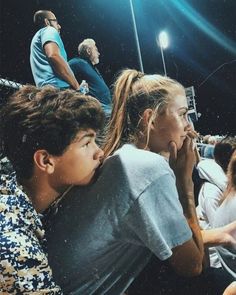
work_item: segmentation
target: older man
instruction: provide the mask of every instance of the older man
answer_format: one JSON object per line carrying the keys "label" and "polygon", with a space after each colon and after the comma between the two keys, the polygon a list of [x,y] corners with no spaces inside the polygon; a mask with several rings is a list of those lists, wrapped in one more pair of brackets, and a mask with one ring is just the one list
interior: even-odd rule
{"label": "older man", "polygon": [[89,89],[89,94],[97,98],[101,102],[102,106],[107,118],[109,118],[111,113],[111,96],[110,91],[103,78],[98,70],[95,66],[99,63],[99,58],[100,54],[96,45],[95,41],[92,39],[86,39],[81,43],[79,44],[78,49],[78,53],[79,57],[75,57],[69,61],[69,64],[76,77],[78,81],[84,80],[88,83]]}
{"label": "older man", "polygon": [[60,26],[56,17],[51,11],[45,10],[38,10],[34,15],[34,23],[39,29],[34,36],[31,42],[30,51],[30,62],[31,68],[35,83],[39,87],[46,85],[52,85],[58,88],[68,88],[79,89],[79,84],[76,79],[67,62],[67,56],[62,40],[60,36],[60,32],[61,26]]}

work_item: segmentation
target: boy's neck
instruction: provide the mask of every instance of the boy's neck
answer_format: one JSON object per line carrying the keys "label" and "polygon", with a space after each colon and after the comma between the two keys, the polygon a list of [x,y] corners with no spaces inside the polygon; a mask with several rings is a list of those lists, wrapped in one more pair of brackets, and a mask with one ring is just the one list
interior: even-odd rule
{"label": "boy's neck", "polygon": [[24,185],[24,189],[28,196],[31,200],[34,207],[37,212],[40,213],[44,212],[50,205],[53,201],[59,197],[66,189],[66,187],[64,188],[60,188],[60,190],[53,187],[52,187],[46,179],[40,179],[40,177],[32,177],[31,179],[27,181]]}

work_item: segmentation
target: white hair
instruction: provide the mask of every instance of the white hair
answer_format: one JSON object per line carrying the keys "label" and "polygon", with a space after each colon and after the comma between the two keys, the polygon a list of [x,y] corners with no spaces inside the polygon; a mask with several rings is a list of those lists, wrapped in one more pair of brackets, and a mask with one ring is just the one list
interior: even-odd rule
{"label": "white hair", "polygon": [[86,56],[87,56],[87,48],[89,48],[97,44],[95,42],[93,39],[89,38],[88,38],[86,39],[85,39],[79,44],[78,49],[78,53],[81,57]]}

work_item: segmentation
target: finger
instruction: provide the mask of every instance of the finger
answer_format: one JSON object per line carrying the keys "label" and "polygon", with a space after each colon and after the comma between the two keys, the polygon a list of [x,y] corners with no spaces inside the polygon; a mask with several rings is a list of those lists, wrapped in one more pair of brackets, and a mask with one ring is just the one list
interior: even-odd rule
{"label": "finger", "polygon": [[175,161],[177,158],[177,146],[175,142],[174,141],[170,141],[168,145],[169,153],[170,153],[169,160],[171,162]]}
{"label": "finger", "polygon": [[195,139],[199,136],[198,135],[196,131],[194,130],[189,130],[187,134],[190,138]]}
{"label": "finger", "polygon": [[194,151],[195,147],[194,140],[190,137],[188,137],[188,144],[187,148],[192,151]]}
{"label": "finger", "polygon": [[187,152],[187,151],[189,148],[191,140],[189,136],[187,135],[183,143],[183,145],[181,149],[181,151],[185,152],[183,153]]}

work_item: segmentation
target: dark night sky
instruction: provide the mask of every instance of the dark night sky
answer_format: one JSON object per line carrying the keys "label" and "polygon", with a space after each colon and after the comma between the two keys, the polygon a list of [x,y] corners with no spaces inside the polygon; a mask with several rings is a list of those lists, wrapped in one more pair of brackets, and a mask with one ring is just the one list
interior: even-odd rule
{"label": "dark night sky", "polygon": [[[202,133],[225,134],[229,132],[235,135],[236,129],[236,0],[133,0],[143,62],[145,73],[163,73],[163,69],[160,50],[156,42],[156,37],[161,30],[165,29],[170,37],[170,45],[164,52],[166,62],[167,72],[170,77],[178,80],[185,86],[195,86],[197,109],[202,115],[195,127]],[[129,0],[66,0],[62,1],[26,0],[0,0],[1,5],[0,28],[0,77],[23,83],[33,83],[29,62],[29,45],[35,31],[32,20],[33,13],[39,9],[50,9],[55,13],[62,27],[61,34],[69,59],[76,54],[78,43],[88,37],[94,38],[101,54],[99,68],[109,85],[113,82],[114,77],[119,70],[127,67],[134,68],[139,68]],[[209,74],[209,79],[202,83]],[[218,71],[214,72],[219,67]]]}

